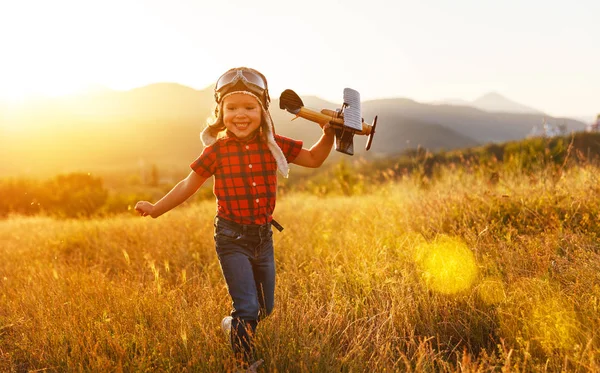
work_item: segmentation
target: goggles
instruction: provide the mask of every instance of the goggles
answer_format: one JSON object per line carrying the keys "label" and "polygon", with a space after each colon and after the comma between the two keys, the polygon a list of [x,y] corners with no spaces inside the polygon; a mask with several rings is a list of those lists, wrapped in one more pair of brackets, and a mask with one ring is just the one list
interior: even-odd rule
{"label": "goggles", "polygon": [[239,68],[228,72],[227,72],[220,77],[217,81],[214,94],[216,102],[220,103],[223,96],[231,90],[233,91],[238,84],[238,83],[242,84],[248,91],[254,93],[259,97],[267,109],[270,101],[270,99],[266,81],[261,74],[254,71]]}
{"label": "goggles", "polygon": [[241,80],[249,87],[253,86],[259,89],[261,93],[267,89],[267,85],[265,80],[258,74],[252,71],[239,69],[235,69],[237,70],[230,71],[222,75],[218,80],[215,86],[215,91],[219,92],[220,91],[232,85]]}

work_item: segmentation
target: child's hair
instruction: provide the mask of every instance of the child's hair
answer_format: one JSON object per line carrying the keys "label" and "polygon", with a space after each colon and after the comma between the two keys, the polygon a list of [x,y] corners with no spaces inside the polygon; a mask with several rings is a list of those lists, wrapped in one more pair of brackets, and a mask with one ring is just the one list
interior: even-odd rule
{"label": "child's hair", "polygon": [[[221,96],[227,93],[238,91],[245,91],[253,93],[253,95],[259,98],[259,102],[263,107],[264,111],[268,110],[270,99],[268,91],[268,84],[265,76],[257,70],[246,67],[238,67],[227,70],[223,75],[236,70],[241,70],[250,71],[259,75],[264,81],[267,86],[260,98],[255,93],[248,90],[242,81],[239,81],[234,85],[226,90]],[[207,119],[207,129],[209,135],[216,138],[220,133],[226,129],[222,119],[222,99],[221,102],[217,102],[213,114],[213,116]],[[261,116],[260,135],[261,139],[266,140],[265,136],[265,128],[268,124],[264,115]],[[217,97],[217,93],[215,89],[215,100]]]}
{"label": "child's hair", "polygon": [[207,119],[207,129],[209,134],[213,137],[217,137],[221,131],[225,130],[225,126],[222,120],[222,116],[220,114],[220,110],[221,105],[217,104],[213,112],[213,116]]}

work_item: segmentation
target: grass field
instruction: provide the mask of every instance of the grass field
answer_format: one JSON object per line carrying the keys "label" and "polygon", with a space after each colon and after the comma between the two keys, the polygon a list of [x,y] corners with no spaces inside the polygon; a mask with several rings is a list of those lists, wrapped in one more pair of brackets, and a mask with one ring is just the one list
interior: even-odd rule
{"label": "grass field", "polygon": [[[500,171],[498,179],[482,173],[447,168],[430,181],[411,177],[383,185],[374,193],[320,197],[292,192],[279,199],[275,217],[286,229],[274,234],[277,268],[276,308],[273,315],[258,326],[257,355],[265,360],[261,372],[385,372],[408,371],[445,372],[600,372],[600,188],[597,167],[583,166],[559,174],[544,169],[527,175]],[[178,208],[155,220],[128,215],[96,220],[59,220],[43,217],[12,217],[0,222],[0,371],[15,372],[38,371],[160,371],[221,372],[235,370],[227,340],[220,329],[221,318],[229,312],[231,306],[215,252],[211,229],[215,208],[213,201]]]}

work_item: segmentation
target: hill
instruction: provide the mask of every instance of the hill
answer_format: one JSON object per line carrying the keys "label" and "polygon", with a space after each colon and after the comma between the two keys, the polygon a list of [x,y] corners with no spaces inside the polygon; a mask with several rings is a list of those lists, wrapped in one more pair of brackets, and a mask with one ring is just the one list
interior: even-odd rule
{"label": "hill", "polygon": [[443,104],[455,106],[464,106],[471,107],[490,112],[504,112],[511,113],[530,114],[545,115],[544,113],[538,110],[516,102],[507,98],[496,92],[489,92],[472,101],[457,99],[448,99],[437,102],[437,104]]}
{"label": "hill", "polygon": [[[442,104],[438,105],[424,104],[405,99],[387,99],[367,102],[363,104],[363,114],[367,117],[373,113],[386,113],[392,111],[398,113],[404,117],[436,124],[449,128],[482,144],[493,142],[499,142],[522,139],[526,137],[534,126],[542,122],[544,116],[532,114],[500,113],[502,112],[493,113],[480,110],[475,108],[455,106]],[[565,123],[568,132],[576,132],[585,130],[585,123],[567,118],[554,118],[547,116],[552,122]]]}
{"label": "hill", "polygon": [[524,113],[527,114],[544,114],[543,112],[518,103],[507,98],[495,92],[490,92],[480,97],[472,102],[472,106],[479,109],[494,112]]}
{"label": "hill", "polygon": [[[127,91],[93,90],[85,95],[37,100],[20,105],[0,105],[0,158],[11,160],[0,165],[0,176],[54,174],[61,172],[140,168],[140,164],[155,164],[168,169],[185,169],[202,149],[198,136],[215,107],[212,86],[199,90],[177,84],[159,83]],[[473,108],[419,103],[408,99],[399,98],[363,102],[363,118],[370,123],[375,115],[379,116],[377,131],[371,152],[364,153],[365,137],[355,137],[356,154],[383,157],[419,147],[432,150],[461,148],[481,144],[514,140],[526,137],[532,127],[542,121],[542,117],[533,114],[491,113]],[[320,136],[320,130],[316,124],[300,119],[292,121],[293,115],[279,109],[278,99],[274,98],[270,109],[279,134],[303,140],[308,147]],[[318,110],[325,108],[336,109],[342,103],[332,103],[311,96],[303,98],[305,106]],[[553,118],[565,123],[569,131],[582,131],[586,124],[575,120]],[[333,159],[344,155],[334,152]]]}

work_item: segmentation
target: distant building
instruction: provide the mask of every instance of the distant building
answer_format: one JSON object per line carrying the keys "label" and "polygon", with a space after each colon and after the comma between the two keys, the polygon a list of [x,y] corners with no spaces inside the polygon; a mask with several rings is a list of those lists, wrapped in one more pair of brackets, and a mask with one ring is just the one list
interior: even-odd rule
{"label": "distant building", "polygon": [[548,122],[546,118],[544,118],[541,124],[533,126],[530,132],[527,137],[551,137],[563,135],[566,130],[566,125],[560,126],[555,125]]}
{"label": "distant building", "polygon": [[600,132],[600,114],[598,114],[596,121],[587,125],[586,128],[586,132]]}

